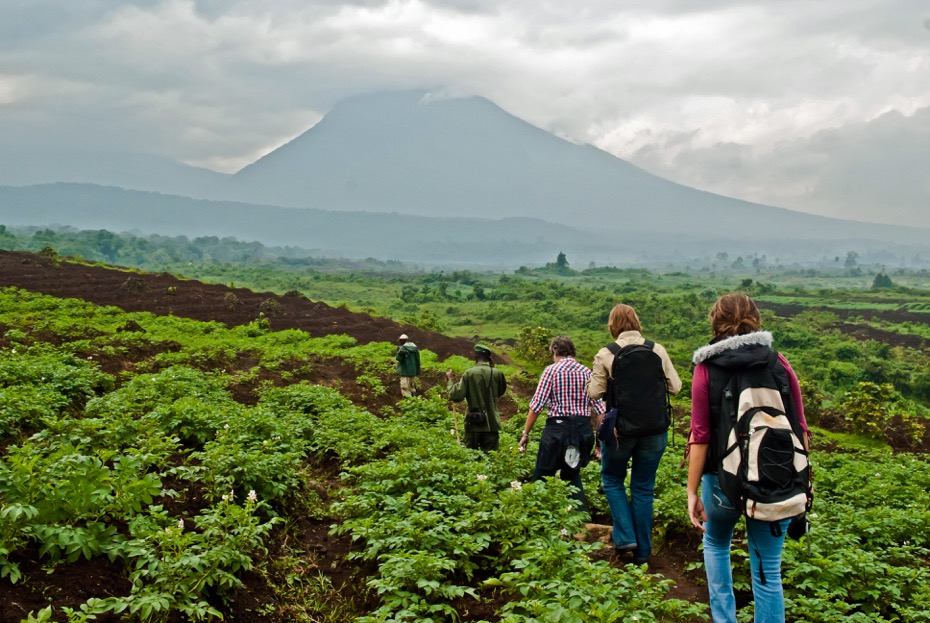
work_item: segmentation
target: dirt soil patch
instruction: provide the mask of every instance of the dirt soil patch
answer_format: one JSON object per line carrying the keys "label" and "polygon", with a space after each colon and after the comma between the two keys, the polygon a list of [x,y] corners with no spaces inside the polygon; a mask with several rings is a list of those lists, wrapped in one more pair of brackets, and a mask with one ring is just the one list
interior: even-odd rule
{"label": "dirt soil patch", "polygon": [[64,261],[55,262],[37,253],[0,251],[0,287],[12,286],[61,298],[77,298],[99,305],[115,306],[129,312],[149,312],[160,315],[167,314],[204,321],[217,321],[229,326],[245,325],[264,315],[273,330],[300,329],[315,337],[337,334],[349,335],[362,344],[373,342],[395,342],[401,334],[406,334],[421,348],[434,352],[440,360],[456,355],[472,358],[474,342],[463,338],[454,338],[384,318],[333,307],[295,293],[282,295],[181,279],[166,273],[142,273],[116,267],[91,266]]}
{"label": "dirt soil patch", "polygon": [[[929,324],[930,317],[926,314],[894,310],[843,309],[826,307],[809,307],[794,305],[759,302],[759,307],[773,311],[778,316],[790,318],[806,311],[822,311],[829,312],[844,320],[854,317],[874,321],[883,321],[891,323],[899,323],[908,322],[922,324]],[[841,322],[830,327],[862,341],[873,340],[895,346],[901,346],[916,349],[930,348],[930,340],[914,335],[907,335],[879,329],[867,325],[857,324],[849,324]]]}

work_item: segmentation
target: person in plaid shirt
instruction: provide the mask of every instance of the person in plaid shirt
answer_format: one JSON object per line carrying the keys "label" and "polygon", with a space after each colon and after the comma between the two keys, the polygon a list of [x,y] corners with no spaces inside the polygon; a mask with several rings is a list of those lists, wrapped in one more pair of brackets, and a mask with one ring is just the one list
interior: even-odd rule
{"label": "person in plaid shirt", "polygon": [[591,418],[592,413],[599,415],[604,413],[605,407],[603,400],[588,398],[585,387],[592,373],[590,369],[575,361],[575,347],[571,339],[561,335],[552,340],[549,347],[554,363],[546,367],[542,374],[530,405],[519,449],[525,452],[529,439],[529,434],[542,410],[547,410],[546,424],[541,437],[532,481],[552,476],[559,472],[560,478],[571,483],[577,490],[575,497],[579,504],[579,510],[587,512],[587,504],[579,471],[589,462],[594,443],[594,431]]}

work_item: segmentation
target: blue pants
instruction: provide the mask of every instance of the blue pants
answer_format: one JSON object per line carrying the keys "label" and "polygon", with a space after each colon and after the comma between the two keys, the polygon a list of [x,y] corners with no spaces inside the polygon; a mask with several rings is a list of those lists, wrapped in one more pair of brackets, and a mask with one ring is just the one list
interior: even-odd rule
{"label": "blue pants", "polygon": [[[668,443],[667,433],[642,437],[618,437],[619,446],[615,451],[602,444],[602,459],[601,472],[604,492],[608,502],[613,520],[613,540],[616,547],[624,549],[637,549],[633,562],[642,563],[647,561],[652,551],[651,536],[655,481],[659,463]],[[626,475],[632,461],[629,498],[625,486]]]}
{"label": "blue pants", "polygon": [[[702,477],[702,499],[707,517],[703,541],[705,567],[707,577],[712,618],[715,623],[736,623],[736,608],[733,586],[730,550],[735,525],[743,515],[720,489],[718,476],[707,474]],[[756,623],[785,623],[785,610],[780,568],[785,535],[790,520],[781,521],[774,524],[746,518],[746,527],[750,558]]]}

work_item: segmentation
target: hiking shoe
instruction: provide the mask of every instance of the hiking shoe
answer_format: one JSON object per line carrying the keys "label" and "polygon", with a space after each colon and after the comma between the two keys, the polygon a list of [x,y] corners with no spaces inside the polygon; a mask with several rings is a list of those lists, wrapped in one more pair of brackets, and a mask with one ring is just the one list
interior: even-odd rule
{"label": "hiking shoe", "polygon": [[638,548],[638,546],[634,544],[630,545],[618,546],[614,546],[614,551],[611,557],[612,561],[622,564],[625,563],[630,556],[635,554]]}

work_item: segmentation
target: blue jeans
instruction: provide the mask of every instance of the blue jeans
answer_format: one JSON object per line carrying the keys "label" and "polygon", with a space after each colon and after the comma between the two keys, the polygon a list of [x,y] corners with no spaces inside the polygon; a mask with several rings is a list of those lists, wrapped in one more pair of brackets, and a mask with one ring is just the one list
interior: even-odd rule
{"label": "blue jeans", "polygon": [[[707,517],[703,541],[704,547],[704,557],[712,616],[715,623],[736,623],[736,608],[733,586],[730,551],[734,528],[742,513],[737,510],[720,488],[717,475],[705,474],[702,479],[702,499]],[[790,520],[784,520],[773,524],[746,518],[746,528],[750,557],[756,623],[785,623],[785,612],[780,567],[785,535]]]}
{"label": "blue jeans", "polygon": [[[641,563],[647,561],[652,551],[651,539],[654,492],[657,469],[668,442],[667,432],[656,435],[641,437],[619,437],[619,449],[613,450],[602,444],[602,459],[601,472],[604,491],[613,519],[613,540],[616,547],[624,549],[636,548],[634,562]],[[625,486],[625,479],[632,460],[629,499]]]}

